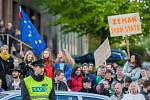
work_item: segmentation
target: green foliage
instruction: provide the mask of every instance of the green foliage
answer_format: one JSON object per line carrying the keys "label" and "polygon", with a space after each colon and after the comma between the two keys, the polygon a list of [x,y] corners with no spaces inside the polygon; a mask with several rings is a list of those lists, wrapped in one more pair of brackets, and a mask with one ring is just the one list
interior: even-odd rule
{"label": "green foliage", "polygon": [[[32,2],[36,3],[39,5],[40,5],[48,10],[50,14],[55,15],[59,15],[55,21],[51,22],[50,21],[50,25],[56,25],[61,24],[62,26],[61,31],[62,29],[63,33],[75,32],[79,34],[79,36],[86,35],[94,37],[99,37],[99,38],[100,43],[104,41],[106,37],[110,37],[110,35],[107,18],[109,16],[115,15],[122,14],[130,13],[139,12],[141,18],[143,33],[144,37],[145,35],[146,37],[149,32],[150,28],[149,29],[150,22],[150,18],[149,14],[150,10],[150,4],[149,0],[143,0],[143,2],[138,2],[132,1],[134,2],[129,2],[129,0],[33,0]],[[122,40],[123,42],[123,38],[121,37],[117,37],[115,38],[110,38],[110,42],[113,43],[117,43],[115,42],[121,43]],[[139,35],[133,37],[131,36],[129,39],[134,43],[138,42],[140,39]]]}

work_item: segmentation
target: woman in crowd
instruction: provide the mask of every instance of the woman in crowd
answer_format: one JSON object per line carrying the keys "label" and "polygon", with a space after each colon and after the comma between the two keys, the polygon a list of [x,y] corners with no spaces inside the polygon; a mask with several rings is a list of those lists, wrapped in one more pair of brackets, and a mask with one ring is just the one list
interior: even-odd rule
{"label": "woman in crowd", "polygon": [[140,76],[141,75],[140,79],[145,80],[147,80],[146,70],[143,68],[141,70]]}
{"label": "woman in crowd", "polygon": [[61,50],[58,55],[56,61],[56,63],[54,65],[54,72],[56,72],[58,68],[59,69],[60,69],[64,71],[64,75],[67,81],[69,87],[69,83],[71,82],[69,82],[71,78],[71,74],[73,69],[73,67],[75,63],[74,59],[73,59],[67,51],[63,50]]}
{"label": "woman in crowd", "polygon": [[75,67],[72,73],[70,83],[70,89],[73,91],[79,91],[82,87],[82,82],[83,78],[81,72],[81,68],[79,67]]}
{"label": "woman in crowd", "polygon": [[19,64],[20,68],[23,73],[23,77],[27,77],[28,76],[33,75],[33,71],[31,63],[35,61],[36,59],[32,51],[31,52],[30,50],[26,52],[24,58],[23,62],[22,62]]}
{"label": "woman in crowd", "polygon": [[51,78],[53,78],[54,74],[53,60],[52,54],[49,48],[45,49],[45,51],[43,53],[43,57],[45,60],[45,67],[46,75]]}
{"label": "woman in crowd", "polygon": [[145,100],[144,96],[141,94],[140,93],[140,89],[137,83],[133,82],[135,83],[131,83],[129,87],[129,94],[124,95],[123,99],[121,100]]}
{"label": "woman in crowd", "polygon": [[133,81],[137,82],[140,77],[141,67],[142,67],[141,62],[140,54],[139,56],[137,53],[133,53],[135,54],[132,54],[130,60],[126,62],[123,68],[123,73],[125,77],[130,77],[132,80]]}
{"label": "woman in crowd", "polygon": [[1,79],[3,83],[2,84],[2,88],[6,90],[7,90],[7,86],[11,80],[11,74],[10,69],[13,69],[14,65],[13,63],[14,59],[10,56],[9,51],[9,47],[7,45],[3,45],[1,48],[0,59],[0,79]]}

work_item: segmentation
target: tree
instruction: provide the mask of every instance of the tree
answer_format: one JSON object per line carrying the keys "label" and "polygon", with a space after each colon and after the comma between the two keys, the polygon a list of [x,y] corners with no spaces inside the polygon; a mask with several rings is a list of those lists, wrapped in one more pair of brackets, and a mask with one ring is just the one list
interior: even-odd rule
{"label": "tree", "polygon": [[[109,30],[107,17],[110,16],[114,15],[130,13],[139,12],[141,17],[142,23],[143,34],[144,36],[148,35],[150,29],[149,29],[148,25],[150,25],[149,17],[150,19],[149,13],[150,9],[149,7],[150,5],[149,0],[143,0],[143,2],[136,2],[136,0],[132,0],[132,2],[129,2],[129,0],[33,0],[34,4],[35,2],[48,10],[50,14],[55,15],[59,15],[59,17],[55,21],[50,23],[50,25],[56,25],[61,24],[63,25],[61,29],[63,32],[64,33],[68,34],[66,33],[74,32],[79,34],[79,36],[86,35],[87,35],[90,37],[94,37],[98,38],[98,36],[102,43],[104,41],[106,37],[110,37],[110,33]],[[120,42],[124,39],[122,37],[119,37],[115,38],[109,38],[111,39],[111,43],[116,43],[114,42],[122,43]],[[138,42],[140,39],[139,35],[136,35],[129,38],[134,43]]]}

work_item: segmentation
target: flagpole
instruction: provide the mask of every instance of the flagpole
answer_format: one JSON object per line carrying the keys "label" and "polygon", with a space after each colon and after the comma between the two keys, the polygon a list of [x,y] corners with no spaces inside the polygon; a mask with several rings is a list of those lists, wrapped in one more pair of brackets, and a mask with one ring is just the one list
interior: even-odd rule
{"label": "flagpole", "polygon": [[127,34],[125,37],[126,48],[128,55],[129,60],[130,59],[130,55],[129,42]]}

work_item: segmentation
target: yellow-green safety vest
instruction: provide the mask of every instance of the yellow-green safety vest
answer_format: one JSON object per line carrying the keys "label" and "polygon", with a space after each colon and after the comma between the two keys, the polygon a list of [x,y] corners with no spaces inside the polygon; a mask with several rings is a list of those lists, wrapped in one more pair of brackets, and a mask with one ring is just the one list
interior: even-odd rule
{"label": "yellow-green safety vest", "polygon": [[40,82],[36,81],[30,76],[24,79],[25,84],[30,96],[31,100],[49,100],[49,98],[48,98],[50,93],[52,89],[52,81],[49,77],[45,76],[44,75],[44,80]]}

